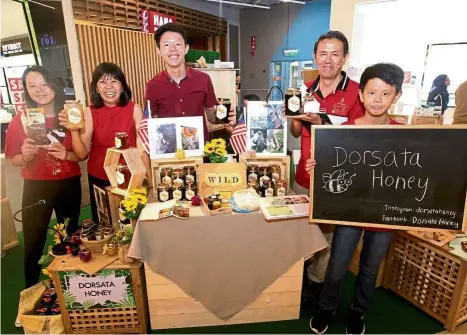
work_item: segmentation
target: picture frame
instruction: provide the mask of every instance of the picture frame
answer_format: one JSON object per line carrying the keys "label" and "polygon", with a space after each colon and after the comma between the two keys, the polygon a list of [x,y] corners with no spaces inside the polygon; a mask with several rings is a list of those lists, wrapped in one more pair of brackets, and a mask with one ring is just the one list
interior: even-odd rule
{"label": "picture frame", "polygon": [[200,116],[196,117],[164,118],[153,118],[148,121],[148,131],[150,154],[150,159],[171,158],[175,158],[177,149],[184,149],[186,157],[202,156],[204,153],[204,128],[203,117]]}
{"label": "picture frame", "polygon": [[247,150],[254,150],[257,156],[283,156],[287,155],[287,121],[283,114],[283,101],[272,101],[268,102],[262,101],[248,101],[246,113],[247,119],[247,145]]}

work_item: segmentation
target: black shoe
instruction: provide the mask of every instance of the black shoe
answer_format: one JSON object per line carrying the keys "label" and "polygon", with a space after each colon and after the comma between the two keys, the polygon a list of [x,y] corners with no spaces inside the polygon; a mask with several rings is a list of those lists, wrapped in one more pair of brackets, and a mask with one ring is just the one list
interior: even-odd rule
{"label": "black shoe", "polygon": [[324,285],[324,283],[320,283],[312,282],[304,285],[302,291],[302,297],[308,299],[313,298],[319,295]]}
{"label": "black shoe", "polygon": [[325,310],[320,308],[317,312],[310,320],[310,327],[313,332],[317,334],[323,334],[327,331],[329,323],[331,319],[335,314],[335,310]]}
{"label": "black shoe", "polygon": [[346,333],[349,335],[361,335],[365,334],[364,314],[361,312],[353,310],[349,310],[349,311],[346,328]]}

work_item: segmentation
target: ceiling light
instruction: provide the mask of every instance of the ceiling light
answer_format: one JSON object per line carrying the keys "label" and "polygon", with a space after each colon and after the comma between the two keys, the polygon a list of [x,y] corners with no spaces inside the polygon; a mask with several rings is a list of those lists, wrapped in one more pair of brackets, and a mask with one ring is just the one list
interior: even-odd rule
{"label": "ceiling light", "polygon": [[279,0],[280,2],[287,3],[305,4],[307,3],[305,1],[293,0]]}
{"label": "ceiling light", "polygon": [[270,7],[269,6],[257,5],[250,4],[231,1],[217,0],[207,0],[205,1],[213,2],[221,4],[229,4],[242,6],[249,7],[259,8],[266,9],[270,9]]}

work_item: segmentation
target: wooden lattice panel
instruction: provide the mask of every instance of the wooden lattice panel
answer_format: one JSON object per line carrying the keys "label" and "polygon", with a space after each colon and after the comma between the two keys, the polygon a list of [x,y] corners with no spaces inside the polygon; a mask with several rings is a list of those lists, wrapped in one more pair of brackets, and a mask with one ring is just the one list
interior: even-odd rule
{"label": "wooden lattice panel", "polygon": [[74,333],[88,333],[108,331],[110,332],[120,330],[129,331],[140,327],[140,324],[138,320],[138,313],[136,308],[116,308],[114,309],[99,309],[77,310],[70,311],[69,315],[72,329]]}
{"label": "wooden lattice panel", "polygon": [[159,0],[72,0],[74,19],[132,29],[141,30],[141,22],[140,17],[142,8],[176,17],[177,23],[184,27],[185,29],[213,35],[227,35],[227,20],[219,17]]}
{"label": "wooden lattice panel", "polygon": [[404,232],[397,232],[390,250],[385,286],[391,289],[436,319],[444,323],[445,327],[451,331],[459,324],[467,319],[467,287],[466,283],[467,269],[467,263],[443,249]]}

